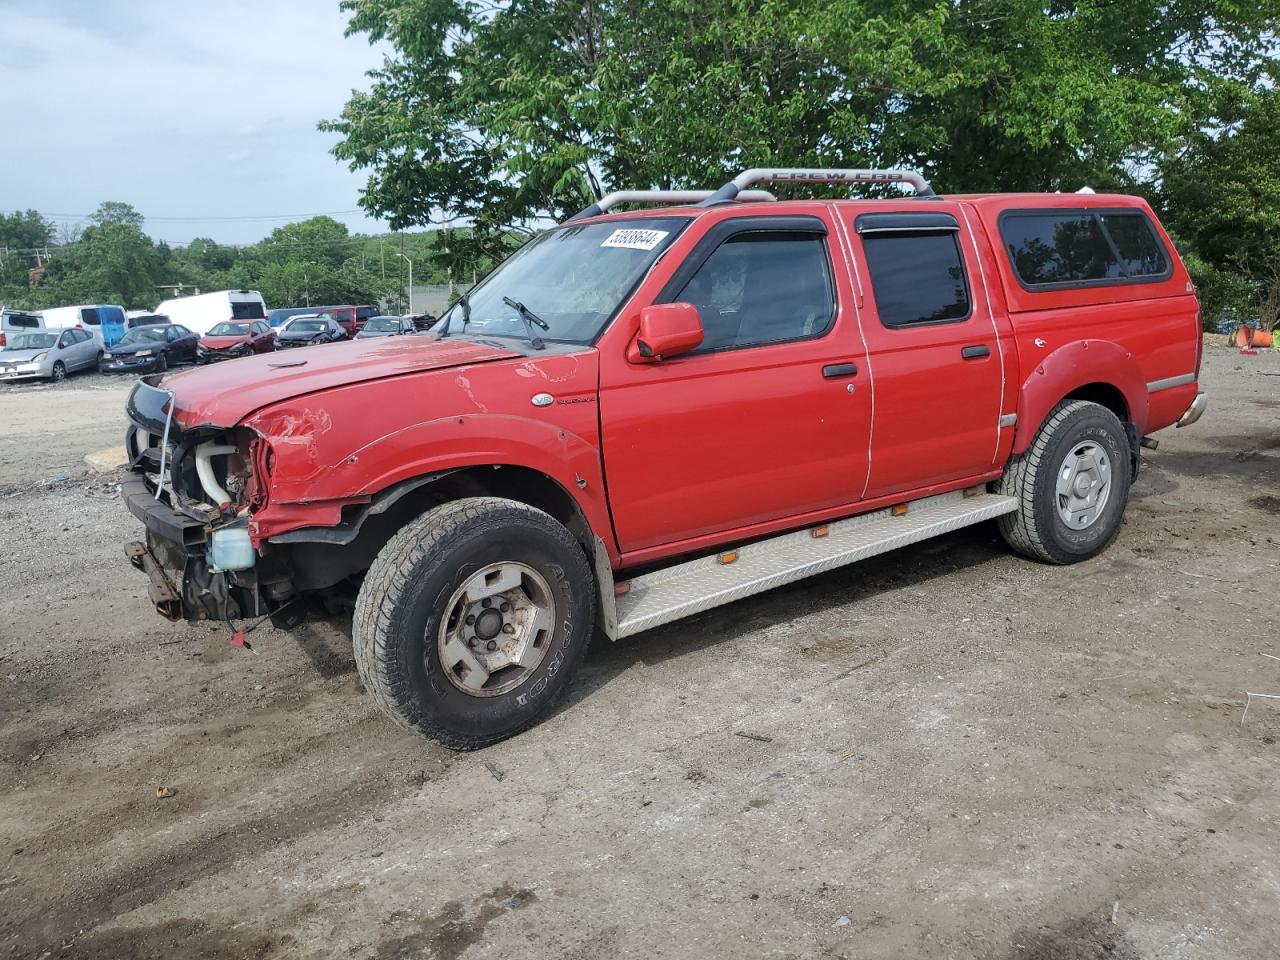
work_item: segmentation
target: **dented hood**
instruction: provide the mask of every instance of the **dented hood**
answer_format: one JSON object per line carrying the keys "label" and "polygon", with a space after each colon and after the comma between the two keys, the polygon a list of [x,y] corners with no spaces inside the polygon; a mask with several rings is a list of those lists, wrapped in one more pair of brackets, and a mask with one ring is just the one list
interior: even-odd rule
{"label": "dented hood", "polygon": [[518,357],[519,353],[494,345],[454,339],[439,340],[434,337],[407,336],[368,340],[350,341],[241,358],[232,363],[204,366],[164,377],[157,385],[175,394],[174,418],[185,428],[207,425],[229,427],[266,405],[335,387],[419,372]]}

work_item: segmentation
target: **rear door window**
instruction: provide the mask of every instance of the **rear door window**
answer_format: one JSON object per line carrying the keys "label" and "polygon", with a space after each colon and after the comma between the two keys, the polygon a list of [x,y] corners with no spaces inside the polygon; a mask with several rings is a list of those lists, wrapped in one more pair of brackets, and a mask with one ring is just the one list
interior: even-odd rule
{"label": "rear door window", "polygon": [[265,317],[262,303],[257,301],[247,301],[245,302],[231,302],[233,319],[242,320],[261,319]]}
{"label": "rear door window", "polygon": [[969,289],[955,230],[938,232],[904,232],[868,233],[862,237],[878,314],[883,325],[890,328],[963,321],[970,315]]}
{"label": "rear door window", "polygon": [[81,311],[81,319],[84,324],[91,326],[100,326],[100,318],[98,309],[94,308],[83,308]]}

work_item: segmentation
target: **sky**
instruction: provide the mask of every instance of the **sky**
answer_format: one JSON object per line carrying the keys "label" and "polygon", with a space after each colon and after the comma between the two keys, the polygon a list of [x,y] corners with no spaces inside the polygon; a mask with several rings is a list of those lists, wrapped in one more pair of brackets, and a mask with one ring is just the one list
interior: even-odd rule
{"label": "sky", "polygon": [[325,212],[357,232],[386,229],[358,212],[362,174],[351,172],[328,152],[337,137],[317,131],[317,120],[337,117],[353,89],[370,86],[364,72],[381,64],[383,53],[362,36],[344,37],[346,18],[333,0],[61,0],[37,5],[25,0],[0,0],[0,155],[0,211],[34,208],[59,223],[80,223],[106,199],[129,202],[148,218],[143,228],[154,238],[181,245],[199,236],[227,243],[252,243],[288,221]]}

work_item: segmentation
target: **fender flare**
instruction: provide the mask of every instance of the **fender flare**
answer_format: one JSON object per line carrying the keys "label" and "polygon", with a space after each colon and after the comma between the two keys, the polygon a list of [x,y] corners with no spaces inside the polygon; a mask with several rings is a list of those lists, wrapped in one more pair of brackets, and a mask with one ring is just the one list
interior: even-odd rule
{"label": "fender flare", "polygon": [[1142,436],[1149,418],[1149,400],[1145,381],[1131,352],[1111,341],[1084,339],[1065,344],[1039,360],[1029,371],[1019,390],[1016,427],[1012,451],[1015,455],[1023,453],[1030,447],[1041,425],[1059,402],[1074,392],[1093,385],[1111,386],[1123,396],[1128,413],[1127,420],[1133,424],[1138,436]]}

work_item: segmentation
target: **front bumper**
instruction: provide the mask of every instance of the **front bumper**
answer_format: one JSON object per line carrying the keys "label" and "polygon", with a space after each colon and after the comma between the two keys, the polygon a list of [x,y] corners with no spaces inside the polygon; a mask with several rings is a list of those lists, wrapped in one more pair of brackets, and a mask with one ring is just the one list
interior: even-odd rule
{"label": "front bumper", "polygon": [[1191,404],[1176,423],[1176,427],[1180,428],[1196,423],[1201,417],[1205,411],[1208,401],[1206,392],[1199,392]]}
{"label": "front bumper", "polygon": [[209,363],[230,360],[253,355],[251,350],[241,348],[211,349],[201,347],[197,353],[197,363]]}
{"label": "front bumper", "polygon": [[125,554],[135,567],[147,573],[150,581],[148,592],[157,612],[169,619],[194,621],[238,619],[260,614],[256,569],[232,573],[212,570],[206,557],[213,525],[192,518],[155,498],[154,491],[142,474],[129,474],[121,484],[121,494],[129,511],[142,522],[146,530],[145,540],[126,543]]}
{"label": "front bumper", "polygon": [[52,371],[46,371],[37,363],[10,366],[0,366],[0,381],[50,377]]}
{"label": "front bumper", "polygon": [[139,373],[145,373],[154,372],[158,360],[158,356],[136,357],[127,355],[125,356],[105,358],[99,362],[99,372],[110,373],[118,372]]}

